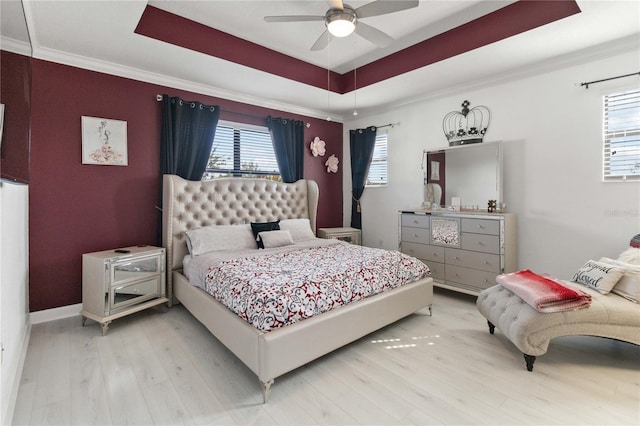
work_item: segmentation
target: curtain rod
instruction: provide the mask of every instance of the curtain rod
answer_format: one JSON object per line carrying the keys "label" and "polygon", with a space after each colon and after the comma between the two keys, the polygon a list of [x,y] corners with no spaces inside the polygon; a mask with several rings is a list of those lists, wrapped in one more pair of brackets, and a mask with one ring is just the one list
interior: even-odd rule
{"label": "curtain rod", "polygon": [[636,72],[634,73],[617,76],[604,79],[581,83],[580,86],[584,86],[586,90],[587,89],[588,89],[590,84],[595,84],[611,80],[638,75],[640,76],[640,72]]}
{"label": "curtain rod", "polygon": [[394,128],[394,127],[399,125],[401,123],[399,122],[395,123],[391,123],[379,126],[374,126],[372,127],[380,128],[389,127]]}
{"label": "curtain rod", "polygon": [[[259,115],[234,111],[227,110],[221,108],[220,111],[232,114],[244,116],[252,118],[265,119],[268,117]],[[156,101],[160,102],[163,98],[162,95],[158,94],[156,96]],[[307,122],[305,122],[305,127],[307,128],[311,128],[311,124]]]}

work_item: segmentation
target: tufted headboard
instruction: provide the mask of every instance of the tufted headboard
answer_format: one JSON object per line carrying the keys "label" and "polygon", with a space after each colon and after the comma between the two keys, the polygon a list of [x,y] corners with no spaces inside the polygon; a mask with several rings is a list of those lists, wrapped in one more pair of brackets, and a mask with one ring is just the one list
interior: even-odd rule
{"label": "tufted headboard", "polygon": [[294,183],[284,183],[263,179],[235,178],[226,178],[207,181],[189,181],[175,175],[163,175],[163,244],[167,252],[167,289],[170,300],[172,293],[172,272],[181,269],[184,256],[188,253],[184,233],[185,231],[211,225],[227,225],[269,221],[285,219],[308,218],[314,231],[316,227],[316,218],[319,192],[317,184],[311,180],[300,180]]}

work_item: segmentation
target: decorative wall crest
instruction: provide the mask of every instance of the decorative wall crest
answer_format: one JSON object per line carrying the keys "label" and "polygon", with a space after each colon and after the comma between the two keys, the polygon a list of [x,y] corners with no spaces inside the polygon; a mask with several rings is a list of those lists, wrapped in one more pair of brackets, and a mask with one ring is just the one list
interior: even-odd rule
{"label": "decorative wall crest", "polygon": [[447,114],[443,120],[443,131],[451,146],[476,143],[482,142],[484,136],[488,128],[490,121],[490,112],[487,107],[480,105],[473,108],[469,109],[470,102],[466,100],[461,104],[462,108],[461,112],[454,111]]}

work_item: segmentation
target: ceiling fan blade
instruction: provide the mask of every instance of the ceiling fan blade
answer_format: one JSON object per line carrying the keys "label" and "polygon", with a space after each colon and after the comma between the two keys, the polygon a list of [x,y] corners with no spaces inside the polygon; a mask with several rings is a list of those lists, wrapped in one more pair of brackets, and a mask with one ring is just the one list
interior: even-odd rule
{"label": "ceiling fan blade", "polygon": [[322,50],[327,47],[332,38],[331,34],[326,30],[325,30],[316,41],[312,47],[311,48],[312,51],[315,51]]}
{"label": "ceiling fan blade", "polygon": [[358,18],[358,19],[376,16],[405,10],[419,6],[419,0],[399,0],[395,1],[387,0],[378,0],[364,5],[354,10]]}
{"label": "ceiling fan blade", "polygon": [[393,42],[393,38],[381,31],[373,27],[362,22],[358,22],[355,31],[357,34],[376,45],[379,47],[387,47]]}
{"label": "ceiling fan blade", "polygon": [[331,8],[343,10],[344,8],[343,1],[341,0],[327,0],[327,2],[330,6]]}
{"label": "ceiling fan blade", "polygon": [[325,21],[325,16],[301,15],[290,15],[288,16],[265,16],[264,19],[267,22],[293,22],[314,21]]}

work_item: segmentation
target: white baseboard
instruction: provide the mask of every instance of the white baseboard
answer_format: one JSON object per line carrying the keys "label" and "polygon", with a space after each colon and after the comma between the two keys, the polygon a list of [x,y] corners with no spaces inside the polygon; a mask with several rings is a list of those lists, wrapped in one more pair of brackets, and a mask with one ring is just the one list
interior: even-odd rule
{"label": "white baseboard", "polygon": [[18,365],[13,373],[14,375],[8,397],[8,406],[6,412],[3,413],[2,424],[5,425],[13,424],[12,422],[16,404],[24,366],[30,339],[31,325],[29,322],[25,329],[25,335],[23,336]]}
{"label": "white baseboard", "polygon": [[82,308],[82,302],[77,304],[71,305],[39,311],[33,312],[30,313],[30,321],[32,325],[56,320],[71,317],[78,315]]}

